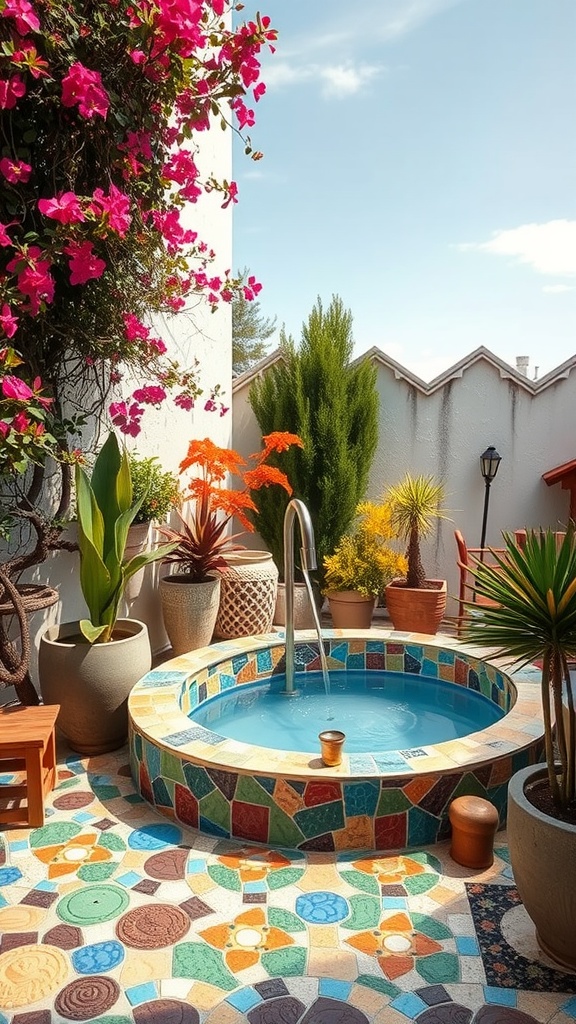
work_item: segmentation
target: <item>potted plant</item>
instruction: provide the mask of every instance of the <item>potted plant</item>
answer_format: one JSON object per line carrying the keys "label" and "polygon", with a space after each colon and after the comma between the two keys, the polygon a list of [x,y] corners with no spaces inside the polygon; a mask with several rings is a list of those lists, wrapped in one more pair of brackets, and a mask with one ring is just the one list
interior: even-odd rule
{"label": "potted plant", "polygon": [[101,753],[121,747],[127,735],[127,697],[134,683],[151,668],[151,655],[147,627],[140,621],[119,618],[119,607],[127,581],[144,565],[168,555],[174,545],[168,544],[125,561],[125,549],[129,526],[137,514],[143,498],[134,503],[127,453],[120,450],[115,433],[111,432],[96,458],[90,479],[83,466],[76,464],[75,477],[81,589],[89,611],[88,619],[48,627],[41,636],[39,654],[39,677],[44,702],[62,706],[57,723],[73,750],[83,753]]}
{"label": "potted plant", "polygon": [[575,923],[576,919],[576,729],[573,685],[570,674],[570,663],[576,656],[576,544],[572,525],[558,547],[554,531],[528,531],[522,547],[515,543],[513,536],[505,533],[506,554],[493,553],[496,565],[478,564],[471,570],[482,593],[499,606],[477,608],[475,619],[464,623],[464,639],[496,648],[497,652],[524,664],[537,661],[541,668],[541,690],[544,725],[546,765],[532,765],[521,769],[510,780],[508,791],[508,842],[515,881],[526,910],[535,925],[538,942],[545,953],[565,968],[576,969]]}
{"label": "potted plant", "polygon": [[389,488],[384,497],[390,506],[391,524],[397,536],[407,541],[407,570],[405,578],[394,579],[386,586],[385,597],[388,613],[396,630],[433,634],[437,632],[445,612],[447,588],[446,580],[427,579],[421,560],[420,541],[429,535],[436,520],[447,518],[441,507],[444,497],[443,485],[431,476],[412,477],[408,474],[398,485]]}
{"label": "potted plant", "polygon": [[328,599],[333,622],[335,628],[369,628],[377,598],[384,594],[385,587],[396,575],[406,569],[406,559],[387,546],[384,542],[393,536],[389,505],[363,501],[357,507],[357,522],[353,531],[343,537],[332,554],[324,558],[325,579],[326,583],[324,592]]}
{"label": "potted plant", "polygon": [[[186,456],[179,467],[182,474],[191,469],[199,473],[187,486],[183,501],[191,503],[189,519],[180,514],[180,529],[160,528],[159,533],[175,546],[164,561],[178,566],[180,571],[161,578],[160,587],[164,623],[175,654],[180,654],[210,643],[218,620],[220,624],[219,635],[235,636],[267,631],[271,626],[276,594],[277,572],[269,552],[257,552],[261,562],[265,555],[266,570],[258,575],[261,586],[244,587],[240,594],[235,583],[242,580],[241,566],[229,558],[241,552],[244,559],[254,556],[235,541],[241,533],[229,531],[234,517],[248,532],[255,529],[247,514],[257,509],[249,492],[278,483],[291,495],[292,489],[285,474],[267,463],[271,454],[302,443],[295,434],[276,432],[263,438],[265,448],[252,456],[253,469],[242,469],[247,464],[235,451],[217,446],[208,438],[190,441]],[[243,486],[240,490],[225,486],[224,481],[229,474],[240,478]]]}
{"label": "potted plant", "polygon": [[[150,539],[150,527],[152,523],[164,523],[171,511],[179,507],[181,500],[180,488],[177,476],[169,471],[164,471],[157,456],[142,458],[132,451],[129,455],[129,461],[134,503],[140,502],[140,506],[129,529],[125,552],[128,559],[147,549]],[[144,569],[140,569],[128,582],[125,593],[128,601],[133,601],[139,596],[144,576]]]}

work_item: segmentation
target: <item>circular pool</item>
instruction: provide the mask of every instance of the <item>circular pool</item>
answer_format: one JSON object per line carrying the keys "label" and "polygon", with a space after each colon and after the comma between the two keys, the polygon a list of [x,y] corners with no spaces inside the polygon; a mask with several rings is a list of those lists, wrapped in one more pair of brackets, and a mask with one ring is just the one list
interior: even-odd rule
{"label": "circular pool", "polygon": [[[306,750],[295,750],[286,733],[286,747],[270,744],[268,727],[258,723],[250,741],[225,735],[218,727],[218,700],[250,705],[252,692],[281,690],[284,670],[284,640],[278,633],[217,644],[174,659],[149,672],[134,688],[129,698],[131,767],[139,793],[163,814],[211,835],[305,850],[401,850],[436,842],[449,835],[448,807],[453,798],[470,793],[483,796],[495,804],[504,823],[508,780],[517,769],[541,759],[543,742],[538,671],[529,667],[519,672],[503,660],[481,656],[481,651],[444,636],[432,637],[375,629],[364,631],[324,630],[332,694],[343,688],[344,677],[361,673],[364,689],[385,688],[383,681],[392,673],[406,696],[400,717],[410,724],[411,694],[435,686],[439,703],[459,706],[465,696],[479,698],[479,705],[491,705],[498,720],[489,725],[477,719],[473,710],[470,731],[444,739],[425,733],[413,742],[410,727],[397,748],[378,742],[378,730],[365,751],[356,751],[347,742],[341,764],[327,769],[320,760],[318,744]],[[296,639],[296,687],[314,682],[321,667],[317,640],[312,632],[302,632]],[[300,698],[283,698],[287,719]],[[342,728],[336,716],[312,726]]]}

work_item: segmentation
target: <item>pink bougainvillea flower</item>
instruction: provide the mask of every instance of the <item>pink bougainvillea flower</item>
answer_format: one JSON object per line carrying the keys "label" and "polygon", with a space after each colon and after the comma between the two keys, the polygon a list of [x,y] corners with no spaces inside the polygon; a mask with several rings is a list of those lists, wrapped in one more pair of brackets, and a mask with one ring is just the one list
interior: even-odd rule
{"label": "pink bougainvillea flower", "polygon": [[18,99],[25,95],[27,89],[21,75],[17,74],[8,79],[0,79],[0,108],[10,109],[16,106]]}
{"label": "pink bougainvillea flower", "polygon": [[193,409],[195,404],[194,400],[192,396],[186,393],[181,393],[176,396],[174,400],[174,404],[179,407],[186,411],[189,411]]}
{"label": "pink bougainvillea flower", "polygon": [[6,179],[12,184],[25,183],[29,180],[32,170],[31,166],[23,161],[15,160],[11,160],[5,157],[0,160],[0,171]]}
{"label": "pink bougainvillea flower", "polygon": [[50,273],[50,262],[38,246],[29,246],[25,252],[19,253],[7,264],[6,269],[17,274],[17,288],[28,300],[28,311],[33,315],[37,315],[43,302],[52,302],[54,297],[55,283]]}
{"label": "pink bougainvillea flower", "polygon": [[23,434],[27,432],[31,426],[31,422],[30,420],[24,411],[20,411],[13,417],[12,426],[15,432]]}
{"label": "pink bougainvillea flower", "polygon": [[11,429],[10,424],[5,421],[0,420],[0,437],[4,439],[9,435]]}
{"label": "pink bougainvillea flower", "polygon": [[5,398],[17,401],[27,401],[33,397],[33,391],[24,381],[17,377],[13,376],[6,376],[2,379],[1,386],[2,393]]}
{"label": "pink bougainvillea flower", "polygon": [[105,118],[109,107],[109,98],[103,86],[100,73],[87,68],[79,62],[71,66],[68,73],[62,80],[62,104],[67,107],[78,105],[79,112],[85,119],[91,119],[96,113]]}
{"label": "pink bougainvillea flower", "polygon": [[106,263],[94,253],[92,243],[87,241],[83,242],[77,242],[71,241],[64,249],[65,253],[70,256],[69,265],[71,273],[70,280],[71,285],[85,284],[88,280],[100,277],[106,268]]}
{"label": "pink bougainvillea flower", "polygon": [[180,222],[179,213],[178,209],[172,209],[165,213],[158,211],[153,211],[152,218],[155,228],[160,231],[168,245],[168,251],[171,253],[175,252],[180,248],[188,244],[193,244],[197,237],[197,232],[189,229],[184,229]]}
{"label": "pink bougainvillea flower", "polygon": [[113,425],[118,427],[121,432],[136,437],[139,433],[141,428],[140,423],[141,418],[144,413],[144,409],[135,402],[131,403],[129,407],[126,402],[111,403],[109,410]]}
{"label": "pink bougainvillea flower", "polygon": [[34,395],[36,402],[45,408],[48,408],[54,402],[54,398],[41,395],[42,389],[42,382],[40,377],[36,376],[32,384]]}
{"label": "pink bougainvillea flower", "polygon": [[38,208],[41,213],[63,224],[76,223],[85,221],[85,217],[78,198],[73,192],[65,192],[51,199],[40,199],[38,202]]}
{"label": "pink bougainvillea flower", "polygon": [[150,348],[152,349],[160,355],[164,355],[167,350],[165,343],[159,338],[154,337],[149,339],[148,343]]}
{"label": "pink bougainvillea flower", "polygon": [[29,31],[38,32],[40,29],[40,22],[31,4],[26,0],[5,0],[5,4],[1,13],[3,17],[13,18],[16,24],[16,29],[20,35],[25,36]]}
{"label": "pink bougainvillea flower", "polygon": [[89,209],[96,217],[104,219],[105,223],[122,237],[124,237],[131,223],[132,218],[130,212],[130,198],[112,183],[107,197],[101,188],[96,188]]}
{"label": "pink bougainvillea flower", "polygon": [[163,387],[153,385],[149,385],[133,391],[133,397],[136,402],[144,404],[158,405],[166,399],[167,394]]}
{"label": "pink bougainvillea flower", "polygon": [[0,324],[6,336],[10,339],[16,333],[18,325],[18,318],[13,315],[10,306],[5,302],[2,307],[2,311],[0,315]]}
{"label": "pink bougainvillea flower", "polygon": [[11,222],[7,224],[0,223],[0,245],[1,247],[12,245],[12,241],[6,230],[16,222]]}
{"label": "pink bougainvillea flower", "polygon": [[125,327],[125,336],[128,341],[141,340],[147,340],[151,330],[145,325],[132,313],[125,313],[123,316]]}

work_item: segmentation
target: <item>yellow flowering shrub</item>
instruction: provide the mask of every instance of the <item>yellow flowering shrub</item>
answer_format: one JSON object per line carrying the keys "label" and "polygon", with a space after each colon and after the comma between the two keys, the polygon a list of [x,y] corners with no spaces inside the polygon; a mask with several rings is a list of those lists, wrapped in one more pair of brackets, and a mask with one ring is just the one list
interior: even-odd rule
{"label": "yellow flowering shrub", "polygon": [[324,592],[354,590],[366,597],[378,597],[391,580],[406,573],[407,563],[404,556],[396,552],[384,542],[394,538],[389,505],[366,501],[359,504],[356,510],[357,517],[353,532],[342,537],[333,554],[324,558],[325,580]]}

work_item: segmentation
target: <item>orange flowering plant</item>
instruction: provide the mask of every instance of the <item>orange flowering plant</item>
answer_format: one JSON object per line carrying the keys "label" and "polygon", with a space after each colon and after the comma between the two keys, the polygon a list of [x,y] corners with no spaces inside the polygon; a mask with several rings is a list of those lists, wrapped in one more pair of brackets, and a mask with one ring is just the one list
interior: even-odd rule
{"label": "orange flowering plant", "polygon": [[[249,493],[266,486],[279,485],[291,496],[292,488],[285,473],[266,463],[271,453],[284,451],[293,445],[304,447],[299,435],[286,432],[274,432],[263,437],[264,448],[250,456],[252,467],[234,450],[220,447],[207,438],[190,441],[186,456],[180,464],[181,475],[191,469],[197,471],[185,490],[184,501],[193,502],[193,508],[187,519],[179,513],[180,529],[163,528],[158,531],[167,539],[178,545],[164,561],[179,564],[183,573],[189,574],[190,582],[204,582],[215,572],[223,571],[228,567],[224,555],[244,548],[235,542],[242,532],[230,533],[228,528],[235,517],[247,531],[254,532],[254,526],[249,515],[258,511]],[[225,481],[230,476],[239,478],[242,484],[240,488],[227,487]]]}

